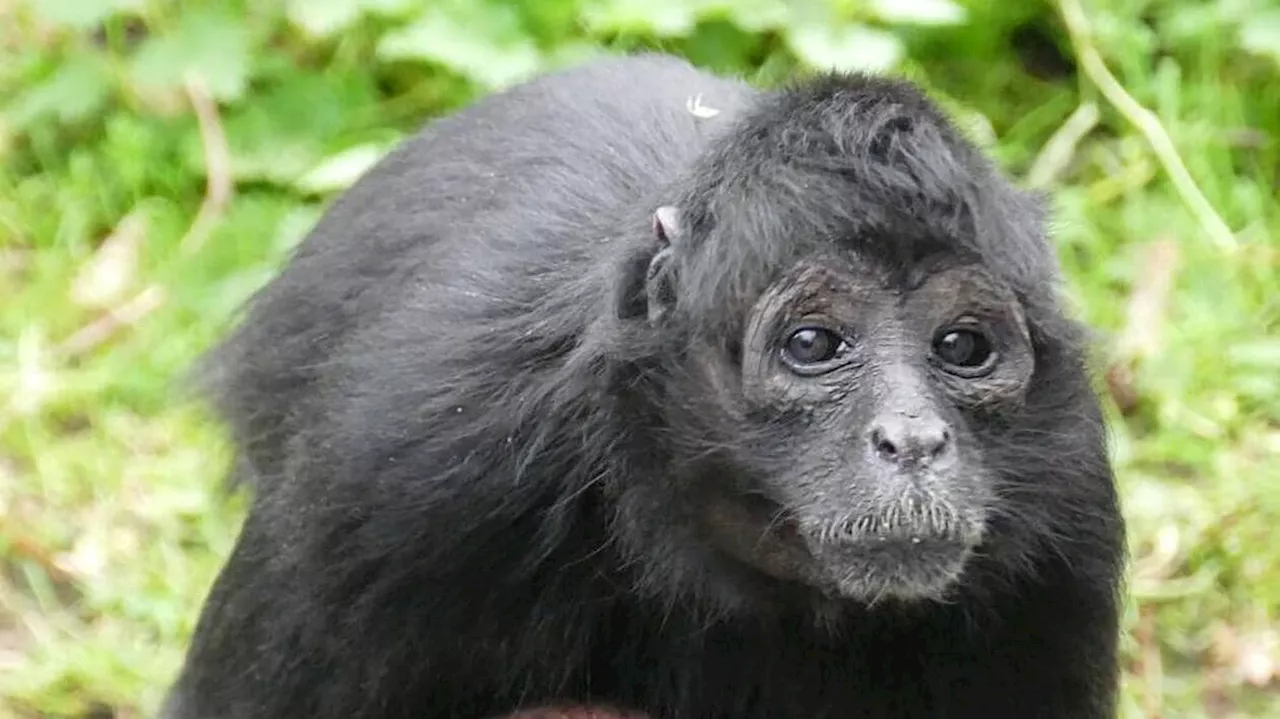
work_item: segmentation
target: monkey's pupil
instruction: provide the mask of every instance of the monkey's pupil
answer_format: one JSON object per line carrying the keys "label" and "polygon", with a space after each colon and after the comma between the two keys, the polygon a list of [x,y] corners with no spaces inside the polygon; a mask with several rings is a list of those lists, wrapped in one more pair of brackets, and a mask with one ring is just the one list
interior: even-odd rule
{"label": "monkey's pupil", "polygon": [[794,332],[789,339],[787,346],[787,352],[795,361],[806,364],[819,363],[830,359],[835,356],[839,346],[839,339],[830,332],[825,330],[813,328],[805,328]]}
{"label": "monkey's pupil", "polygon": [[973,367],[981,365],[986,361],[991,352],[991,348],[985,337],[979,333],[965,330],[949,331],[939,339],[934,350],[942,360],[953,365],[963,367]]}

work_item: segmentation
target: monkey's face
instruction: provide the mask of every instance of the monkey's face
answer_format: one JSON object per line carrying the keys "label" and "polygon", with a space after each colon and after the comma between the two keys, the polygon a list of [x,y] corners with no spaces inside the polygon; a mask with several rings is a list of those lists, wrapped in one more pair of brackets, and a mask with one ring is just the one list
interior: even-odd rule
{"label": "monkey's face", "polygon": [[732,474],[744,482],[711,498],[706,517],[714,543],[734,557],[776,577],[806,582],[830,593],[869,602],[884,598],[919,599],[941,597],[964,570],[968,558],[984,540],[995,499],[995,473],[975,427],[977,417],[995,417],[1022,402],[1034,371],[1034,357],[1024,317],[1016,297],[978,266],[944,261],[893,276],[872,265],[834,259],[800,264],[763,293],[751,312],[742,346],[741,422],[749,441],[736,444]]}

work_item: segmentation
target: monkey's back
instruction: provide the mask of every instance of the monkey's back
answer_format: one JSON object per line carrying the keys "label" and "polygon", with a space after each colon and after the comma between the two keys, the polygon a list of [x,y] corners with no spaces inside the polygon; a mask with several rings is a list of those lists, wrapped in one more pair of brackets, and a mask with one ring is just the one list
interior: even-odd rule
{"label": "monkey's back", "polygon": [[[434,121],[400,145],[335,201],[279,274],[252,301],[244,321],[206,360],[203,369],[208,386],[242,449],[237,479],[253,482],[283,473],[283,444],[317,408],[306,406],[325,367],[360,321],[407,302],[416,303],[426,324],[448,304],[456,320],[458,293],[497,292],[505,296],[494,299],[516,305],[536,300],[559,275],[581,275],[604,241],[617,232],[617,220],[638,208],[695,157],[710,135],[723,126],[755,93],[746,84],[713,76],[671,56],[645,55],[602,60],[545,76],[488,97]],[[513,257],[522,267],[502,266]]]}

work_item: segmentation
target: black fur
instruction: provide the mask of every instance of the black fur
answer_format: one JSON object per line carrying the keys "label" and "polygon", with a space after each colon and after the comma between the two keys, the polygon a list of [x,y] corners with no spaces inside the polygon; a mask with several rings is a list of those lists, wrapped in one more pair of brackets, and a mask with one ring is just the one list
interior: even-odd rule
{"label": "black fur", "polygon": [[[898,717],[1100,719],[1114,715],[1118,598],[1123,539],[1100,414],[1085,373],[1079,328],[1061,315],[1055,297],[1057,273],[1038,202],[1012,189],[912,86],[884,79],[830,75],[768,93],[699,72],[676,59],[647,56],[605,61],[542,78],[484,100],[410,139],[343,196],[208,364],[222,410],[242,450],[238,476],[253,487],[255,500],[233,554],[208,598],[184,669],[165,710],[172,719],[488,717],[543,703],[602,701],[644,710],[657,719]],[[688,527],[685,494],[708,480],[704,458],[717,452],[750,454],[756,435],[726,421],[707,375],[690,369],[692,347],[717,347],[735,358],[751,304],[780,270],[834,238],[890,267],[908,268],[928,247],[976,258],[1018,295],[1035,349],[1035,376],[1020,409],[971,417],[986,463],[1000,479],[987,542],[947,601],[863,606],[759,575],[710,551]],[[659,321],[645,313],[647,276],[662,245],[651,224],[655,207],[675,204],[684,212],[661,273],[670,309]],[[685,104],[697,95],[719,115],[699,118]]]}

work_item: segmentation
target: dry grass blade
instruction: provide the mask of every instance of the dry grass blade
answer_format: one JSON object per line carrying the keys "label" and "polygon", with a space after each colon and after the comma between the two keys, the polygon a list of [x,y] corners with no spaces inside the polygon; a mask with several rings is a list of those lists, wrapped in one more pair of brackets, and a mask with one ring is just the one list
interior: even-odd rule
{"label": "dry grass blade", "polygon": [[164,294],[159,286],[150,286],[122,305],[107,311],[94,321],[74,333],[59,346],[59,354],[66,358],[78,358],[106,342],[125,328],[132,327],[163,304]]}
{"label": "dry grass blade", "polygon": [[1126,322],[1117,342],[1117,355],[1123,362],[1155,354],[1160,348],[1161,334],[1173,285],[1180,262],[1180,247],[1170,239],[1162,239],[1150,243],[1141,248],[1141,257],[1135,266],[1141,269],[1135,280],[1126,311]]}
{"label": "dry grass blade", "polygon": [[1176,190],[1216,246],[1223,250],[1234,250],[1238,246],[1234,234],[1201,191],[1184,164],[1172,140],[1154,113],[1144,107],[1129,94],[1109,70],[1092,40],[1086,15],[1078,0],[1059,0],[1058,5],[1076,54],[1085,73],[1107,100],[1132,124],[1142,133],[1173,183]]}
{"label": "dry grass blade", "polygon": [[72,282],[70,295],[73,302],[83,307],[104,308],[116,303],[128,292],[136,277],[138,260],[147,229],[144,214],[134,211],[125,217],[101,244],[91,258],[81,268]]}
{"label": "dry grass blade", "polygon": [[1047,187],[1059,178],[1070,164],[1078,145],[1099,124],[1100,112],[1096,104],[1090,102],[1079,105],[1063,124],[1045,144],[1037,156],[1027,174],[1027,186],[1034,188]]}
{"label": "dry grass blade", "polygon": [[1116,341],[1113,357],[1106,371],[1105,380],[1118,409],[1126,416],[1135,409],[1140,398],[1135,382],[1134,363],[1141,358],[1152,355],[1159,350],[1167,307],[1180,260],[1179,246],[1170,240],[1158,240],[1141,248],[1142,257],[1135,265],[1142,270],[1135,280],[1126,311],[1126,322]]}
{"label": "dry grass blade", "polygon": [[198,121],[206,169],[206,192],[196,218],[179,244],[180,249],[184,252],[193,252],[199,249],[208,237],[222,212],[230,201],[234,190],[230,165],[230,153],[216,104],[207,90],[202,80],[193,74],[187,76],[184,86]]}

